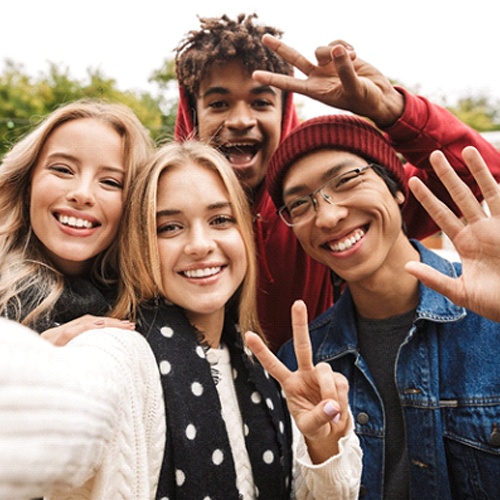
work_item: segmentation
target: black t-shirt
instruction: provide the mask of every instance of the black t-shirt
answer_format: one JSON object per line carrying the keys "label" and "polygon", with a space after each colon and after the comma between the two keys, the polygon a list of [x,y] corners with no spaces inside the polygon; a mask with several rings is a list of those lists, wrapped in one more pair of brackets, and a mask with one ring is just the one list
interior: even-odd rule
{"label": "black t-shirt", "polygon": [[415,309],[404,314],[381,320],[373,320],[357,316],[358,342],[361,356],[365,361],[372,376],[383,403],[386,422],[385,445],[384,498],[388,500],[396,499],[400,500],[409,499],[409,468],[403,414],[395,382],[395,367],[397,354],[400,346],[409,331],[415,314]]}

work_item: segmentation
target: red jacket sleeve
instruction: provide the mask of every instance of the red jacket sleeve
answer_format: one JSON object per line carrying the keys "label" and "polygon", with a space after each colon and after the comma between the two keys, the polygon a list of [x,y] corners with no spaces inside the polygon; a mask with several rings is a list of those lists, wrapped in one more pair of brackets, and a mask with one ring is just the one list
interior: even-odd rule
{"label": "red jacket sleeve", "polygon": [[[472,128],[466,125],[444,108],[432,103],[423,97],[414,95],[404,89],[397,87],[405,99],[405,109],[403,114],[393,126],[384,130],[393,147],[407,160],[405,167],[408,178],[415,176],[423,180],[436,196],[449,206],[457,215],[459,211],[446,190],[432,170],[429,160],[430,152],[439,149],[444,153],[450,163],[479,199],[482,199],[480,191],[461,156],[461,152],[465,146],[471,145],[477,148],[485,160],[496,180],[500,182],[500,153],[491,144]],[[439,228],[411,193],[403,210],[403,214],[409,237],[421,239],[435,233]]]}

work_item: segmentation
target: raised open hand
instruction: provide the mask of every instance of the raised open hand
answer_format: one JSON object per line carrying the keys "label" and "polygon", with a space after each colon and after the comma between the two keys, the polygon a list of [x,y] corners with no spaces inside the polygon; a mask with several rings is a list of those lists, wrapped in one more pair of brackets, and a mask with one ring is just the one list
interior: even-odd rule
{"label": "raised open hand", "polygon": [[308,329],[307,310],[303,301],[296,301],[292,307],[292,318],[294,347],[298,364],[298,371],[292,372],[270,351],[259,336],[251,332],[247,332],[245,338],[249,347],[264,367],[280,384],[286,396],[288,408],[298,428],[305,438],[310,456],[314,463],[319,463],[338,453],[338,440],[347,433],[349,421],[348,398],[348,383],[344,376],[333,371],[327,363],[319,363],[314,367]]}
{"label": "raised open hand", "polygon": [[491,320],[500,321],[500,189],[480,154],[473,146],[465,147],[462,153],[464,160],[479,186],[490,211],[491,215],[486,212],[468,187],[457,175],[442,152],[438,151],[433,152],[430,158],[433,168],[463,214],[462,220],[453,214],[449,208],[436,198],[420,180],[413,178],[409,181],[410,188],[416,197],[439,226],[448,236],[459,254],[463,267],[463,274],[455,279],[445,276],[421,263],[411,262],[406,265],[406,270],[418,278],[427,286],[446,296],[458,305],[463,306]]}
{"label": "raised open hand", "polygon": [[283,90],[299,93],[333,107],[371,118],[380,127],[390,126],[400,117],[404,109],[404,98],[393,86],[387,77],[374,67],[356,56],[354,49],[346,41],[338,40],[317,48],[315,53],[317,64],[311,62],[299,52],[267,33],[263,38],[263,43],[304,74],[308,78],[304,79],[260,70],[253,73],[253,78],[261,83],[277,87]]}

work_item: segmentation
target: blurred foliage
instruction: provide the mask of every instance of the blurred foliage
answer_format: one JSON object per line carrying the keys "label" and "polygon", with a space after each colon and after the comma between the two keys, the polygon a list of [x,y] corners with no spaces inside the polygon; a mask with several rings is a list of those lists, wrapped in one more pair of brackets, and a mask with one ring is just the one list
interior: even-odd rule
{"label": "blurred foliage", "polygon": [[33,77],[26,73],[23,66],[10,60],[5,60],[2,72],[0,74],[0,157],[21,137],[27,133],[47,115],[59,106],[83,97],[101,98],[114,102],[120,102],[129,106],[150,131],[152,136],[157,142],[166,137],[172,137],[175,118],[176,100],[165,97],[163,91],[168,82],[163,82],[158,95],[143,91],[122,91],[118,89],[117,83],[114,79],[105,77],[100,71],[88,70],[86,77],[82,80],[72,78],[68,69],[52,63],[48,64],[47,70]]}
{"label": "blurred foliage", "polygon": [[[131,107],[150,132],[157,143],[173,138],[173,134],[177,104],[177,88],[174,61],[170,59],[165,59],[159,69],[152,71],[148,83],[158,90],[156,94],[146,91],[123,91],[118,88],[116,80],[107,77],[97,70],[87,70],[87,76],[82,80],[74,79],[67,68],[49,62],[47,69],[34,77],[28,74],[22,65],[6,58],[0,73],[0,158],[19,138],[27,133],[42,119],[57,107],[83,97],[98,97],[113,101],[121,102]],[[432,101],[445,107],[461,120],[480,132],[500,130],[500,101],[494,101],[488,94],[463,95],[456,103],[449,103],[447,96],[429,97]],[[395,81],[391,83],[401,85],[415,93],[420,93],[418,86],[410,86]]]}

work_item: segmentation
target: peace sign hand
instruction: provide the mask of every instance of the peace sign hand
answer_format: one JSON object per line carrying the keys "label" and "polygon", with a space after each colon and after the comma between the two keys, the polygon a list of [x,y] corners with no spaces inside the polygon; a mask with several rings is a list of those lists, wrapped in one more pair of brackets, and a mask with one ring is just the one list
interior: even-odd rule
{"label": "peace sign hand", "polygon": [[347,432],[350,420],[348,405],[348,382],[344,376],[333,371],[328,363],[319,363],[314,367],[308,327],[307,310],[303,301],[296,301],[291,308],[294,348],[298,364],[298,370],[294,372],[290,371],[269,349],[258,335],[248,331],[245,336],[247,344],[262,365],[280,384],[286,396],[288,408],[298,428],[305,437],[310,457],[313,463],[321,463],[339,452],[338,442]]}
{"label": "peace sign hand", "polygon": [[404,99],[401,93],[396,90],[388,78],[376,68],[362,59],[358,58],[353,48],[344,40],[336,40],[325,46],[318,47],[315,52],[317,63],[313,63],[300,53],[277,38],[267,34],[261,39],[265,45],[306,76],[306,79],[259,70],[253,72],[253,78],[262,84],[274,86],[285,91],[295,92],[311,98],[330,106],[370,118],[380,127],[387,127],[394,124],[404,111]]}

